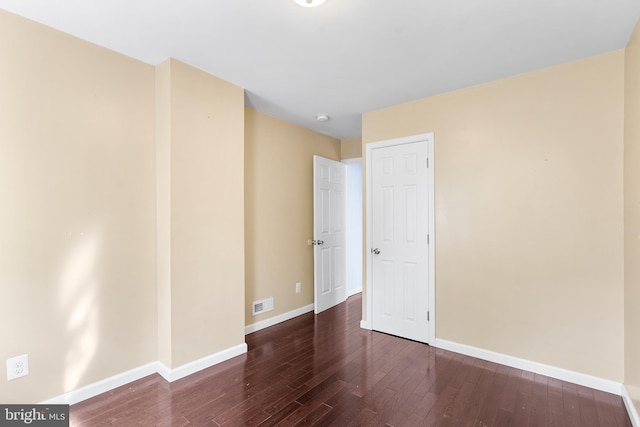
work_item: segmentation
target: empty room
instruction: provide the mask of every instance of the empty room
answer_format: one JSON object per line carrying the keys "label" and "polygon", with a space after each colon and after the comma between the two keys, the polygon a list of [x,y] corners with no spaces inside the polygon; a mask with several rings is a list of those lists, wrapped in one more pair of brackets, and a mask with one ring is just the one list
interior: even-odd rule
{"label": "empty room", "polygon": [[636,0],[481,0],[339,0],[91,1],[0,0],[0,360],[7,364],[0,378],[0,425],[327,426],[640,426],[640,3]]}

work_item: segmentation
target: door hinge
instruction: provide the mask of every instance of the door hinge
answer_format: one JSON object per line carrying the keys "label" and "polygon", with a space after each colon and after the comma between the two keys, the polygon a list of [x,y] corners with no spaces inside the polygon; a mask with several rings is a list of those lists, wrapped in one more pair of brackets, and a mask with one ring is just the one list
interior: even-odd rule
{"label": "door hinge", "polygon": [[431,243],[430,242],[430,235],[427,235],[427,244]]}
{"label": "door hinge", "polygon": [[429,168],[429,159],[427,156],[426,161],[426,167]]}
{"label": "door hinge", "polygon": [[428,311],[427,314],[427,321],[430,321],[430,311]]}

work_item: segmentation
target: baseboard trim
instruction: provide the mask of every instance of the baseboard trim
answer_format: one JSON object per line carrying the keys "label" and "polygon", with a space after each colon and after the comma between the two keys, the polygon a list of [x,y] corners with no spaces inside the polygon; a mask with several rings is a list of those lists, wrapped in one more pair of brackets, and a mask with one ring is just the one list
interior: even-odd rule
{"label": "baseboard trim", "polygon": [[372,330],[372,327],[370,322],[365,320],[361,320],[360,323],[360,328],[370,330]]}
{"label": "baseboard trim", "polygon": [[640,427],[640,418],[638,413],[625,385],[622,385],[622,398],[633,426],[634,427]]}
{"label": "baseboard trim", "polygon": [[622,385],[621,383],[589,375],[515,357],[487,350],[453,342],[441,339],[435,339],[434,346],[440,348],[500,364],[540,374],[561,380],[584,386],[614,394],[621,395]]}
{"label": "baseboard trim", "polygon": [[354,289],[351,290],[348,290],[347,294],[347,298],[352,297],[350,296],[356,295],[362,292],[362,287]]}
{"label": "baseboard trim", "polygon": [[160,362],[156,361],[148,364],[116,375],[47,400],[40,403],[42,404],[67,404],[72,405],[96,396],[150,375],[157,373],[163,377],[167,382],[172,382],[247,352],[247,345],[244,343],[184,365],[174,369],[170,369]]}
{"label": "baseboard trim", "polygon": [[113,376],[77,389],[45,401],[40,404],[67,404],[71,405],[93,397],[129,383],[140,379],[157,372],[160,364],[159,362],[153,362],[148,364]]}
{"label": "baseboard trim", "polygon": [[232,358],[243,354],[247,352],[247,343],[242,343],[242,344],[235,346],[178,367],[173,369],[170,369],[163,364],[158,362],[160,366],[157,372],[168,382],[172,382],[180,379],[202,370],[223,362]]}
{"label": "baseboard trim", "polygon": [[314,303],[306,306],[293,310],[289,312],[278,315],[265,320],[254,323],[245,327],[245,335],[273,326],[277,324],[294,318],[303,314],[305,314],[314,310]]}

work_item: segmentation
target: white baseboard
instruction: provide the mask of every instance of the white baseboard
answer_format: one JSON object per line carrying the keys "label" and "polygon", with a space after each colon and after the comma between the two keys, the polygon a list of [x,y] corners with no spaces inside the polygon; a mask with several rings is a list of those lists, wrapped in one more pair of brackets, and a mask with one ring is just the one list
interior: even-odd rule
{"label": "white baseboard", "polygon": [[42,402],[42,404],[67,404],[71,405],[98,395],[129,383],[158,372],[160,362],[153,362],[148,364],[94,383]]}
{"label": "white baseboard", "polygon": [[466,355],[512,367],[525,370],[561,380],[584,386],[614,394],[621,395],[622,385],[621,383],[597,377],[531,361],[491,351],[449,341],[441,339],[435,339],[435,347],[441,348]]}
{"label": "white baseboard", "polygon": [[640,427],[640,418],[638,413],[625,385],[622,385],[622,398],[632,423],[633,427]]}
{"label": "white baseboard", "polygon": [[80,388],[42,402],[42,404],[67,404],[72,405],[140,379],[152,374],[157,373],[161,375],[167,382],[172,382],[247,352],[247,345],[244,343],[236,346],[184,365],[174,369],[170,369],[160,362],[153,362],[148,364]]}
{"label": "white baseboard", "polygon": [[164,364],[158,362],[159,366],[158,372],[163,378],[169,382],[172,382],[190,375],[199,371],[210,367],[245,353],[247,352],[247,344],[243,343],[234,347],[229,348],[214,354],[172,369],[167,368]]}
{"label": "white baseboard", "polygon": [[314,303],[309,305],[305,306],[283,314],[278,315],[268,319],[249,325],[245,326],[245,335],[258,331],[277,324],[291,319],[314,310]]}
{"label": "white baseboard", "polygon": [[370,322],[365,320],[361,320],[360,323],[360,327],[363,329],[372,330],[372,327]]}
{"label": "white baseboard", "polygon": [[347,298],[362,292],[362,287],[358,288],[357,288],[350,290],[347,291]]}

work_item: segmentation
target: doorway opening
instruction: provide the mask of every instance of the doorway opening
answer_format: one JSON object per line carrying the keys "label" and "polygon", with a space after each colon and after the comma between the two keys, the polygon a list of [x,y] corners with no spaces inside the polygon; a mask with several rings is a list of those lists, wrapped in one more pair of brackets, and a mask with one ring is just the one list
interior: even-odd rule
{"label": "doorway opening", "polygon": [[347,297],[351,296],[361,292],[363,287],[363,260],[362,256],[363,232],[362,185],[363,181],[362,170],[362,158],[342,160],[347,166],[347,225],[346,229],[347,235]]}

